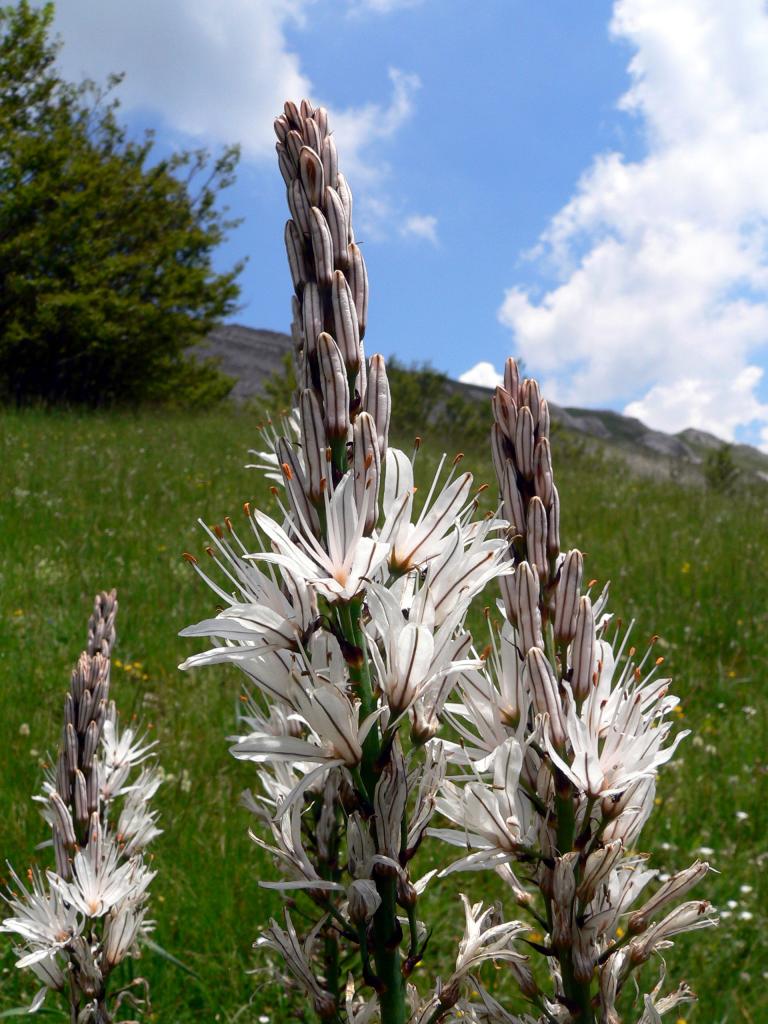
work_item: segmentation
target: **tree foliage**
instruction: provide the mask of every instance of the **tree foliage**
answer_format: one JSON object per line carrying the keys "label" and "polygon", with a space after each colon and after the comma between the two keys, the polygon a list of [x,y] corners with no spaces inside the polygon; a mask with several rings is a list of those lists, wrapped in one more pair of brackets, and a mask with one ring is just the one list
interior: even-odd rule
{"label": "tree foliage", "polygon": [[201,149],[154,160],[152,133],[132,141],[117,120],[118,101],[113,93],[121,78],[113,75],[103,88],[88,80],[76,85],[63,81],[55,65],[59,43],[51,38],[52,4],[37,8],[23,1],[0,9],[0,394],[19,403],[33,401],[103,404],[141,400],[193,399],[206,401],[226,394],[232,384],[209,362],[196,362],[186,351],[235,308],[241,264],[220,275],[212,270],[212,254],[234,224],[217,207],[218,193],[232,182],[239,152],[233,146],[213,160]]}

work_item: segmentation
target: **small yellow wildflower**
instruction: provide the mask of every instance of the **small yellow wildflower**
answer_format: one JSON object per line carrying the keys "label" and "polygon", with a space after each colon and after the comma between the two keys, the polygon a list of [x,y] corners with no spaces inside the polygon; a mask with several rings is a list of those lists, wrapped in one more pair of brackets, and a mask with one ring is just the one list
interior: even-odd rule
{"label": "small yellow wildflower", "polygon": [[682,574],[688,574],[691,568],[690,563],[686,561],[682,563],[680,570]]}

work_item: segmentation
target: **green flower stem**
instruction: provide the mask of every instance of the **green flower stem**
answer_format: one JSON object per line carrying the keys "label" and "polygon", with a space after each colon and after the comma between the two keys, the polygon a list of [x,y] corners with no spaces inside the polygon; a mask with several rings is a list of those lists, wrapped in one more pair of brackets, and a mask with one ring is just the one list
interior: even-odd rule
{"label": "green flower stem", "polygon": [[[378,982],[381,1024],[405,1024],[407,1017],[404,979],[402,974],[399,950],[402,934],[397,918],[396,877],[376,875],[375,882],[381,903],[373,918],[371,933],[373,958]],[[361,700],[360,714],[362,719],[375,710],[376,703],[374,697],[365,634],[362,624],[363,601],[360,597],[339,608],[339,619],[345,640],[360,654],[349,662],[350,678]],[[363,757],[359,770],[364,797],[370,804],[381,769],[381,739],[379,727],[377,723],[370,731],[363,744]]]}
{"label": "green flower stem", "polygon": [[405,985],[401,970],[399,947],[401,933],[397,919],[396,892],[396,878],[387,876],[376,878],[377,889],[382,901],[373,919],[374,958],[377,974],[382,988],[379,997],[382,1024],[405,1024],[407,1017],[405,998]]}
{"label": "green flower stem", "polygon": [[[581,982],[576,979],[574,973],[572,950],[569,948],[557,953],[560,964],[564,993],[570,1006],[577,1010],[579,1024],[594,1024],[595,1020],[594,1015],[590,982]],[[560,857],[573,850],[575,839],[575,813],[571,784],[557,771],[555,777],[557,820],[557,846]]]}

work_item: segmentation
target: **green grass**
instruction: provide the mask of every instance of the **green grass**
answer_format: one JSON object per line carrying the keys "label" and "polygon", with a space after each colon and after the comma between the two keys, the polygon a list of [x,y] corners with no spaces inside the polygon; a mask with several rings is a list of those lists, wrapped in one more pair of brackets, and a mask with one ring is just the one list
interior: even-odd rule
{"label": "green grass", "polygon": [[[232,732],[239,684],[236,674],[217,669],[182,675],[175,667],[193,647],[175,636],[181,627],[210,613],[214,601],[180,556],[203,548],[196,517],[212,522],[238,513],[244,499],[272,502],[256,474],[243,468],[258,439],[255,416],[227,409],[195,415],[154,413],[98,415],[5,412],[1,414],[0,583],[0,852],[18,868],[48,862],[47,850],[35,851],[47,831],[29,797],[40,788],[43,761],[57,747],[62,699],[96,589],[118,587],[120,604],[113,692],[124,718],[136,714],[156,734],[167,779],[158,797],[165,834],[156,842],[153,910],[157,942],[196,972],[195,978],[149,950],[132,968],[151,983],[155,1019],[164,1022],[290,1020],[284,993],[267,972],[245,973],[260,965],[251,948],[261,922],[279,908],[279,901],[256,883],[273,872],[247,837],[248,814],[238,807],[238,794],[253,781],[250,769],[228,756],[225,737]],[[699,891],[730,914],[719,929],[681,939],[667,957],[672,981],[683,974],[699,994],[701,1005],[680,1015],[699,1024],[767,1022],[765,875],[768,865],[765,671],[768,660],[768,527],[764,491],[723,497],[630,476],[617,464],[586,455],[558,435],[553,452],[563,511],[563,543],[586,551],[588,572],[600,580],[613,579],[611,609],[626,620],[634,617],[638,647],[655,632],[680,696],[680,725],[694,730],[661,780],[658,812],[647,828],[644,848],[654,850],[653,863],[670,871],[686,866],[703,846],[720,873],[709,877]],[[438,925],[435,948],[448,950],[461,925],[456,891],[494,893],[493,880],[467,875],[450,878],[429,900]],[[0,1011],[27,1001],[36,987],[15,970],[8,942],[0,939]],[[489,461],[466,458],[481,480],[490,480]]]}

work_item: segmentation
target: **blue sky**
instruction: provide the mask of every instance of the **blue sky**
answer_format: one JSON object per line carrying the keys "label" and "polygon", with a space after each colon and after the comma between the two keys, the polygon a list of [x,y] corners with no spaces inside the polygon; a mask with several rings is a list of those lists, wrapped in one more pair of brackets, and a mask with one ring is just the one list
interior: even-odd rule
{"label": "blue sky", "polygon": [[762,0],[602,0],[473,0],[136,0],[132,3],[59,0],[56,24],[64,42],[61,61],[68,77],[126,71],[120,94],[130,128],[155,127],[160,148],[240,142],[244,150],[237,183],[226,195],[232,213],[244,219],[218,257],[221,268],[247,254],[239,322],[283,331],[289,324],[290,283],[282,248],[285,196],[274,158],[271,122],[285,98],[307,95],[329,107],[345,172],[355,195],[355,230],[368,262],[372,293],[366,348],[409,361],[428,361],[451,375],[491,383],[508,354],[518,354],[556,402],[626,411],[665,431],[694,426],[768,448],[768,249],[768,15]]}

